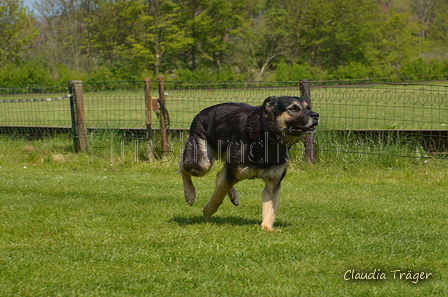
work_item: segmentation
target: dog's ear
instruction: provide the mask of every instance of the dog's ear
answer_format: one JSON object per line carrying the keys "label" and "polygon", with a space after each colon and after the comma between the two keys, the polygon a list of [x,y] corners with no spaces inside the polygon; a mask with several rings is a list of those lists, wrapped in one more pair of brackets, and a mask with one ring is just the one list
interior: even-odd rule
{"label": "dog's ear", "polygon": [[270,114],[275,106],[276,106],[277,101],[277,97],[271,96],[264,100],[263,107],[266,114]]}

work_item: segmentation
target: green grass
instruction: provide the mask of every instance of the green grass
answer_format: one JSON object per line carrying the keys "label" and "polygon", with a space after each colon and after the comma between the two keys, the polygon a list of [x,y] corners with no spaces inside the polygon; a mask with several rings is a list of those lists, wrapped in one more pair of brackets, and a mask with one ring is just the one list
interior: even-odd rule
{"label": "green grass", "polygon": [[[1,195],[0,228],[0,296],[375,296],[446,296],[448,292],[448,193],[448,164],[446,160],[413,160],[397,158],[396,162],[385,162],[363,159],[353,164],[341,159],[336,162],[310,164],[299,162],[291,165],[283,184],[276,227],[282,232],[269,233],[260,230],[262,181],[257,180],[244,181],[237,185],[243,202],[236,208],[227,200],[208,223],[201,216],[203,206],[212,192],[217,165],[211,174],[195,181],[199,195],[196,204],[190,208],[183,200],[181,180],[175,160],[164,163],[128,162],[133,153],[132,143],[125,148],[130,151],[109,156],[109,150],[101,154],[73,154],[70,139],[50,141],[0,140],[0,191]],[[365,272],[381,269],[387,276],[387,280],[346,281],[343,274],[350,269]],[[433,275],[430,279],[413,284],[410,280],[393,279],[392,271],[428,272]]]}

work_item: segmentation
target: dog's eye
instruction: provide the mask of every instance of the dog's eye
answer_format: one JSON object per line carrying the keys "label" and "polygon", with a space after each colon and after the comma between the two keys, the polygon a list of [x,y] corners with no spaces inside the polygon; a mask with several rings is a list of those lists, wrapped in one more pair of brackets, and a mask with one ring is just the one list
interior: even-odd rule
{"label": "dog's eye", "polygon": [[294,105],[288,108],[290,109],[288,110],[293,111],[298,111],[301,109],[296,105]]}

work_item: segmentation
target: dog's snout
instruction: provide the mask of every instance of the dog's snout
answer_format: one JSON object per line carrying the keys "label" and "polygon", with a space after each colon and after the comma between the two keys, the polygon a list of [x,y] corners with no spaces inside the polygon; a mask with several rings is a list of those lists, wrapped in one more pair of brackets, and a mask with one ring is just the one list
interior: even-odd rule
{"label": "dog's snout", "polygon": [[319,120],[319,114],[315,112],[310,112],[310,117],[317,120],[318,118]]}

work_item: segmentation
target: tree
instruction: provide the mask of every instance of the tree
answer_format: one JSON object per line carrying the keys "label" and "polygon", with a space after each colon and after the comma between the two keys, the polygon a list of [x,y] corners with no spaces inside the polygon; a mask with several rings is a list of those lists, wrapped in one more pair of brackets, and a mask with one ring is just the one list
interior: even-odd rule
{"label": "tree", "polygon": [[434,6],[433,13],[434,15],[432,21],[429,25],[428,30],[428,38],[432,41],[432,45],[438,47],[443,53],[445,59],[446,57],[446,50],[448,47],[448,1],[437,1]]}
{"label": "tree", "polygon": [[293,4],[300,5],[301,1],[290,0],[288,1],[266,0],[260,0],[249,3],[248,16],[250,19],[250,25],[244,28],[243,34],[232,40],[233,50],[233,59],[239,68],[249,73],[250,78],[258,81],[263,79],[274,64],[281,60],[293,50],[294,27],[295,18],[290,18],[291,15],[289,11]]}
{"label": "tree", "polygon": [[33,40],[39,32],[38,28],[36,26],[34,17],[30,13],[25,7],[22,0],[2,0],[0,3],[0,63],[9,62],[19,62],[23,57],[27,50],[31,45]]}
{"label": "tree", "polygon": [[60,64],[69,65],[71,69],[76,69],[82,71],[88,70],[87,57],[81,52],[81,47],[84,37],[85,18],[82,9],[85,2],[81,0],[41,0],[36,4],[36,8],[40,15],[41,34],[39,36],[37,46],[36,55],[51,57],[52,64],[62,63]]}
{"label": "tree", "polygon": [[403,60],[409,57],[416,56],[421,49],[419,45],[420,38],[416,36],[418,29],[417,23],[411,22],[410,14],[406,12],[398,13],[395,9],[391,9],[382,19],[382,22],[378,26],[378,31],[372,39],[374,41],[376,52],[376,60],[380,62],[389,64],[395,67],[399,68]]}
{"label": "tree", "polygon": [[369,62],[366,53],[374,47],[372,43],[373,39],[381,20],[380,13],[380,7],[375,1],[367,0],[308,0],[307,5],[303,12],[304,16],[300,29],[300,36],[297,46],[303,50],[303,54],[308,54],[311,65],[332,70],[340,65],[345,65],[351,62],[356,62],[365,63]]}
{"label": "tree", "polygon": [[413,8],[414,15],[418,23],[420,28],[419,29],[418,36],[423,38],[427,37],[429,27],[433,20],[434,15],[433,10],[436,0],[417,0],[412,3],[412,10]]}
{"label": "tree", "polygon": [[178,3],[181,7],[180,14],[182,25],[185,29],[186,36],[190,38],[192,42],[189,45],[188,50],[184,52],[184,61],[191,70],[195,70],[199,64],[208,67],[215,67],[219,72],[229,52],[229,39],[233,36],[237,36],[247,24],[246,13],[245,8],[247,0],[231,0],[227,1],[217,0],[185,0]]}
{"label": "tree", "polygon": [[179,5],[170,0],[149,0],[129,1],[119,0],[114,2],[108,1],[98,2],[97,8],[89,14],[86,29],[87,37],[85,47],[97,58],[99,63],[105,65],[116,73],[122,71],[121,77],[125,76],[130,79],[129,70],[132,69],[132,73],[137,76],[152,70],[155,75],[159,74],[161,66],[166,71],[176,63],[175,59],[179,51],[183,51],[192,42],[191,38],[187,37],[180,23],[179,14]]}
{"label": "tree", "polygon": [[118,0],[116,1],[98,0],[95,7],[89,14],[85,16],[86,23],[83,44],[83,50],[87,53],[94,62],[94,67],[104,67],[110,70],[113,74],[115,78],[124,79],[133,79],[140,76],[143,70],[151,67],[154,63],[155,59],[154,54],[151,50],[151,45],[154,41],[154,36],[152,32],[153,24],[153,17],[147,14],[145,0],[134,1]]}
{"label": "tree", "polygon": [[8,61],[33,60],[57,80],[62,72],[64,77],[74,74],[97,79],[140,79],[144,75],[176,73],[194,79],[267,79],[279,67],[279,77],[297,77],[296,73],[314,73],[320,78],[356,76],[370,76],[372,72],[388,75],[401,72],[403,65],[420,56],[422,63],[428,63],[443,64],[448,46],[448,1],[442,0],[200,0],[39,0],[35,6],[40,15],[35,19],[23,6],[23,0],[3,0],[0,4],[0,30],[0,62]]}
{"label": "tree", "polygon": [[155,75],[159,75],[160,67],[169,68],[169,62],[171,62],[171,66],[177,65],[173,59],[179,51],[183,51],[194,42],[191,37],[187,37],[185,32],[180,23],[179,14],[180,6],[172,1],[166,0],[152,0],[147,2],[147,14],[153,17],[154,26],[152,28],[154,38],[154,42],[151,47],[154,54],[154,71]]}
{"label": "tree", "polygon": [[284,56],[291,45],[290,38],[292,32],[288,27],[287,17],[288,17],[287,7],[284,6],[282,1],[271,0],[267,0],[264,5],[264,8],[258,20],[254,23],[253,30],[249,38],[253,42],[249,42],[250,54],[255,64],[259,70],[255,80],[261,80],[266,71],[279,57]]}

